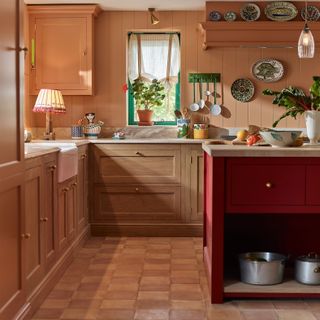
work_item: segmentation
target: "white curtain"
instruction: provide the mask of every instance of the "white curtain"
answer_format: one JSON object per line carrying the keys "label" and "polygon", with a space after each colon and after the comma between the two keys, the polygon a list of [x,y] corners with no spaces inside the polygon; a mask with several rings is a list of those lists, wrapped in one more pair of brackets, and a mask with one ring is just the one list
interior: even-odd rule
{"label": "white curtain", "polygon": [[178,74],[180,70],[180,48],[179,39],[177,34],[131,34],[129,39],[128,56],[128,76],[131,83],[136,79],[140,78],[146,81],[150,81],[156,79],[164,83],[167,88],[178,82]]}

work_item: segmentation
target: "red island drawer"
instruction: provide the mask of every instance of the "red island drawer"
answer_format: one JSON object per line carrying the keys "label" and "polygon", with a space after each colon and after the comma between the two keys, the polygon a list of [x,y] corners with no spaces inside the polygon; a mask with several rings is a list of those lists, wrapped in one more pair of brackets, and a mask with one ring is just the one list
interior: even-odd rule
{"label": "red island drawer", "polygon": [[278,163],[274,160],[268,163],[256,161],[246,163],[241,161],[233,161],[227,162],[226,175],[227,180],[226,189],[227,195],[226,200],[227,212],[252,212],[261,213],[279,211],[286,210],[280,206],[305,206],[305,192],[306,166],[298,164],[290,164]]}

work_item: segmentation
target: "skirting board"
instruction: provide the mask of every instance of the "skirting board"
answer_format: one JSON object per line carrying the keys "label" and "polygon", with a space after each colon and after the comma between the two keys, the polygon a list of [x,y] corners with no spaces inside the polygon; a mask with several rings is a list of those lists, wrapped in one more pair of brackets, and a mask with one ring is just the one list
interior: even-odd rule
{"label": "skirting board", "polygon": [[116,224],[91,223],[91,236],[144,236],[165,237],[202,237],[203,233],[203,228],[202,224],[178,224],[148,225],[150,224],[143,225],[121,224],[122,225]]}

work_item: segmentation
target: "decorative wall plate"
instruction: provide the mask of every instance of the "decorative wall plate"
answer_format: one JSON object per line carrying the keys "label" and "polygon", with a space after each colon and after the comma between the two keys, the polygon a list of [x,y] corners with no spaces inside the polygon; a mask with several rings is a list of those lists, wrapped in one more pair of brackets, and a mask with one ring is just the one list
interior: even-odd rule
{"label": "decorative wall plate", "polygon": [[[316,21],[318,20],[320,16],[320,12],[318,8],[314,6],[308,5],[307,7],[307,11],[305,7],[302,8],[301,13],[301,17],[304,19],[302,20],[312,21]],[[306,10],[307,12],[307,17],[306,14]]]}
{"label": "decorative wall plate", "polygon": [[275,21],[288,21],[293,19],[297,16],[298,12],[297,8],[291,3],[290,2],[280,1],[276,1],[278,2],[273,2],[267,5],[265,9],[265,15],[266,15],[268,19]]}
{"label": "decorative wall plate", "polygon": [[254,93],[254,86],[252,82],[248,79],[237,79],[232,83],[231,88],[231,93],[234,99],[241,102],[248,102],[253,97]]}
{"label": "decorative wall plate", "polygon": [[257,4],[251,3],[247,3],[249,4],[245,4],[240,10],[240,15],[243,20],[248,21],[257,21],[260,16],[260,9]]}
{"label": "decorative wall plate", "polygon": [[283,77],[284,72],[284,68],[282,64],[282,63],[277,60],[273,59],[264,59],[257,61],[252,67],[252,73],[255,78],[259,80],[261,80],[265,82],[275,82],[279,80]]}
{"label": "decorative wall plate", "polygon": [[237,17],[236,13],[232,11],[227,11],[224,15],[224,19],[227,21],[235,21]]}
{"label": "decorative wall plate", "polygon": [[209,14],[209,20],[212,21],[217,21],[221,20],[221,16],[220,12],[216,11],[211,11]]}

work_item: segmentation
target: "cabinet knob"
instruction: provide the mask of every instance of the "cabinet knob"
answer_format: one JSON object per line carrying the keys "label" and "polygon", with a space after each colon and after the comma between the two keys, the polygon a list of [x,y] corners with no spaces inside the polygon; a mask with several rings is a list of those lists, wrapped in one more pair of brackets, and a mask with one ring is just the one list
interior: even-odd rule
{"label": "cabinet knob", "polygon": [[50,171],[55,171],[57,167],[56,165],[52,165],[50,168]]}
{"label": "cabinet knob", "polygon": [[87,154],[83,154],[81,158],[83,159],[87,158]]}
{"label": "cabinet knob", "polygon": [[64,192],[64,193],[68,191],[69,191],[69,187],[66,187],[61,190]]}
{"label": "cabinet knob", "polygon": [[24,239],[30,239],[31,238],[31,234],[29,233],[24,233],[26,234],[22,234],[21,237]]}
{"label": "cabinet knob", "polygon": [[140,152],[138,151],[134,154],[141,156],[142,156],[144,155]]}
{"label": "cabinet knob", "polygon": [[47,222],[48,220],[48,218],[46,217],[42,218],[40,218],[40,221],[43,222]]}
{"label": "cabinet knob", "polygon": [[73,187],[77,186],[77,182],[76,182],[72,184],[71,187]]}
{"label": "cabinet knob", "polygon": [[135,188],[135,191],[138,192],[139,192],[139,188]]}
{"label": "cabinet knob", "polygon": [[269,189],[273,187],[273,184],[270,182],[266,182],[265,186]]}
{"label": "cabinet knob", "polygon": [[20,53],[22,51],[27,52],[28,50],[28,48],[26,47],[19,47],[19,49]]}

